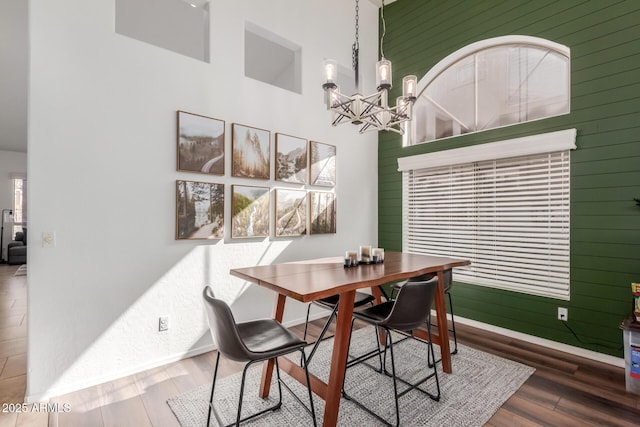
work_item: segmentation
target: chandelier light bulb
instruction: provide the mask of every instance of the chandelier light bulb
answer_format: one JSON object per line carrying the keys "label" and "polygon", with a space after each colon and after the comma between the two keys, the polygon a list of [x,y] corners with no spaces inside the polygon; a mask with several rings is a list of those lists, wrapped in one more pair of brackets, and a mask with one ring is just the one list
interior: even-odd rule
{"label": "chandelier light bulb", "polygon": [[414,75],[408,75],[403,78],[403,98],[410,100],[416,100],[417,77]]}
{"label": "chandelier light bulb", "polygon": [[330,59],[324,60],[325,85],[337,85],[337,61]]}
{"label": "chandelier light bulb", "polygon": [[379,61],[377,63],[376,83],[377,83],[378,90],[391,88],[392,77],[391,66],[391,62],[383,58]]}

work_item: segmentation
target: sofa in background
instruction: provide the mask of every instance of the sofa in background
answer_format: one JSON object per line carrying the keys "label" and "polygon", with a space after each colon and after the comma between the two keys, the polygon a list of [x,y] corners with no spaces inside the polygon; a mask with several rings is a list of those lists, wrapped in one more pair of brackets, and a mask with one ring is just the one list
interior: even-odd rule
{"label": "sofa in background", "polygon": [[27,264],[27,231],[25,227],[23,230],[15,234],[14,240],[10,242],[7,246],[8,260],[8,264],[12,265],[21,264]]}

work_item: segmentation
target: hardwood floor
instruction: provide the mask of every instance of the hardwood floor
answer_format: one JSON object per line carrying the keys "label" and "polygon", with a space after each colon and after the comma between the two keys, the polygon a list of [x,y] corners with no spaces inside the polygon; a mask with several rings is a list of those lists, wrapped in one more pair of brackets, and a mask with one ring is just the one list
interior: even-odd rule
{"label": "hardwood floor", "polygon": [[[26,389],[27,319],[26,276],[18,276],[14,275],[19,266],[11,266],[4,264],[0,264],[0,405],[14,403],[22,403]],[[4,408],[0,406],[0,427],[11,426],[48,426],[48,415],[44,413],[32,413],[2,412]]]}
{"label": "hardwood floor", "polygon": [[[459,342],[469,346],[535,367],[536,371],[526,382],[497,412],[486,425],[490,427],[517,426],[640,426],[640,396],[625,393],[624,369],[610,366],[459,324],[457,325]],[[168,398],[210,382],[214,361],[214,353],[208,353],[55,398],[51,402],[70,405],[72,411],[55,413],[0,413],[0,427],[35,426],[87,427],[112,426],[179,426],[166,402]],[[26,276],[14,277],[17,266],[0,265],[0,403],[21,403],[25,392],[26,378]],[[222,359],[219,375],[224,376],[240,371],[243,365]],[[322,326],[322,320],[317,320],[310,327],[310,335],[315,338]],[[302,325],[291,329],[302,335]]]}

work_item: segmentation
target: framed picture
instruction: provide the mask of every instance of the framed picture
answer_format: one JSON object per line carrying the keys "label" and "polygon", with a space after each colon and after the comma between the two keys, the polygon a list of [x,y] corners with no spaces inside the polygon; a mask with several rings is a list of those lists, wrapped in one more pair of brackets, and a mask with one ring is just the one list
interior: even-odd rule
{"label": "framed picture", "polygon": [[275,230],[275,235],[279,237],[284,236],[298,236],[306,234],[307,193],[303,190],[276,189],[275,194],[276,215]]}
{"label": "framed picture", "polygon": [[335,194],[330,192],[313,192],[309,192],[310,204],[310,215],[311,219],[310,224],[310,228],[311,234],[325,234],[336,233],[336,221],[337,217],[336,212],[336,205]]}
{"label": "framed picture", "polygon": [[307,157],[308,145],[307,140],[279,133],[276,133],[276,152],[275,179],[279,181],[303,184],[307,183],[308,172]]}
{"label": "framed picture", "polygon": [[224,175],[225,171],[225,121],[182,111],[177,111],[178,127],[178,159],[177,170],[220,175]]}
{"label": "framed picture", "polygon": [[232,238],[253,237],[269,237],[269,187],[261,187],[232,185],[232,225],[231,230]]}
{"label": "framed picture", "polygon": [[336,147],[331,145],[310,141],[310,184],[314,185],[331,186],[335,186],[336,180]]}
{"label": "framed picture", "polygon": [[176,185],[176,239],[222,239],[224,235],[224,185],[211,183],[177,180]]}
{"label": "framed picture", "polygon": [[262,179],[270,180],[270,131],[246,126],[234,123],[232,125],[232,176],[239,177]]}

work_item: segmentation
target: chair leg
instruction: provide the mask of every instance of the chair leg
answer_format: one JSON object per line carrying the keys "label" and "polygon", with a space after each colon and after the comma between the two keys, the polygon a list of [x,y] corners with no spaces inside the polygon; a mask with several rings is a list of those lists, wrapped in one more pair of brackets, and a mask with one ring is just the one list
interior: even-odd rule
{"label": "chair leg", "polygon": [[[393,353],[393,343],[389,329],[384,328],[385,332],[385,345],[382,350],[379,343],[377,349],[379,358],[382,353],[384,362],[386,365],[386,352],[388,347],[391,352],[392,373],[388,376],[392,376],[394,381],[394,392],[396,412],[396,427],[400,425],[399,414],[399,407],[397,386],[395,372],[395,365]],[[343,379],[342,394],[344,398],[352,402],[371,415],[375,417],[388,426],[392,426],[392,424],[374,412],[368,407],[346,393],[344,389],[344,381]],[[366,355],[362,356],[362,360],[357,359],[353,362],[360,363],[365,361],[374,356],[368,352]],[[381,373],[386,374],[386,367],[382,367]],[[375,328],[376,337],[378,337],[378,327]],[[367,363],[366,365],[370,367]]]}
{"label": "chair leg", "polygon": [[[260,362],[263,360],[255,360],[246,364],[243,370],[241,382],[239,400],[238,404],[236,422],[228,425],[226,427],[234,426],[232,425],[239,426],[241,422],[249,420],[270,411],[275,411],[281,408],[282,402],[282,393],[280,373],[276,357],[275,363],[278,387],[278,402],[274,405],[270,407],[244,418],[241,418],[241,413],[245,383],[247,371],[254,363]],[[219,419],[220,424],[222,424]]]}
{"label": "chair leg", "polygon": [[305,357],[304,349],[305,348],[301,349],[302,356],[304,360],[304,367],[306,380],[310,403],[310,409],[314,427],[316,427],[317,423],[314,406],[313,395],[310,382],[310,377],[308,369],[308,363]]}
{"label": "chair leg", "polygon": [[389,348],[391,359],[392,374],[394,393],[395,404],[396,414],[396,427],[400,425],[400,417],[399,400],[397,384],[397,380],[395,368],[394,354],[393,347],[393,342],[390,331],[387,328],[386,333],[386,339],[389,344],[388,346]]}
{"label": "chair leg", "polygon": [[208,414],[207,418],[207,422],[206,426],[209,427],[210,423],[211,415],[213,404],[213,399],[218,368],[220,357],[220,352],[217,352],[217,355],[215,364],[213,377],[212,386],[209,402]]}
{"label": "chair leg", "polygon": [[239,398],[237,412],[237,416],[235,425],[238,426],[240,425],[241,417],[241,412],[243,397],[246,374],[247,370],[250,365],[251,364],[246,364],[243,370],[241,382]]}
{"label": "chair leg", "polygon": [[[320,344],[329,328],[331,323],[336,316],[338,307],[337,304],[332,311],[323,328],[321,332],[317,338],[315,343],[311,351],[306,359],[307,364],[312,359]],[[302,358],[301,360],[301,367],[302,365]]]}
{"label": "chair leg", "polygon": [[300,349],[303,358],[310,403],[309,409],[296,394],[282,381],[277,356],[275,362],[278,391],[278,402],[271,406],[247,417],[241,418],[243,400],[246,377],[249,368],[255,363],[263,362],[264,359],[250,361],[245,365],[242,373],[236,418],[235,422],[225,425],[220,417],[213,404],[213,399],[220,357],[220,353],[218,352],[214,369],[213,381],[207,420],[207,427],[209,427],[211,419],[211,413],[214,414],[219,425],[227,427],[235,426],[239,426],[241,422],[244,422],[271,411],[276,411],[280,409],[282,405],[282,386],[284,386],[312,417],[314,427],[318,427],[316,419],[309,374],[303,346]]}
{"label": "chair leg", "polygon": [[450,353],[453,354],[457,354],[458,350],[457,344],[457,340],[455,324],[453,310],[451,293],[447,291],[447,294],[449,302],[449,306],[451,315],[452,327],[452,332],[454,340],[454,350]]}
{"label": "chair leg", "polygon": [[[427,361],[429,369],[430,368],[432,368],[436,362],[435,359],[435,355],[433,358],[433,363],[432,361],[432,357],[431,357],[433,352],[427,352],[428,356]],[[430,337],[431,327],[432,326],[431,319],[431,315],[429,315],[427,319],[427,326],[426,328],[428,332],[429,337]]]}
{"label": "chair leg", "polygon": [[[429,393],[428,394],[430,398],[436,401],[440,401],[440,395],[441,395],[438,376],[437,371],[437,367],[434,362],[433,368],[434,370],[433,377],[434,375],[435,379],[437,394],[433,395]],[[430,355],[435,361],[435,357],[433,345],[431,333],[430,329],[427,328],[429,341],[428,346],[428,360]],[[428,366],[431,367],[433,366]]]}
{"label": "chair leg", "polygon": [[306,316],[304,331],[303,336],[303,340],[307,340],[306,339],[308,328],[310,313],[311,303],[309,303],[308,306]]}

